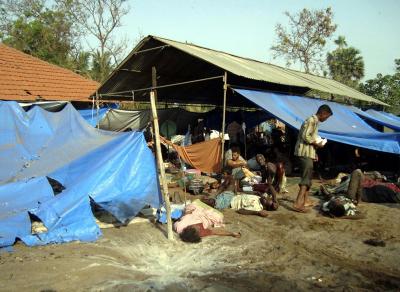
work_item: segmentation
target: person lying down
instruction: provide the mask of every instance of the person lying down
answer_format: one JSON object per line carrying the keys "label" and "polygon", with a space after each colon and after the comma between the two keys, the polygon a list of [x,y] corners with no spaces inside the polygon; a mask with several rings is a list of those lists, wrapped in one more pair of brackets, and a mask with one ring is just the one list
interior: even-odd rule
{"label": "person lying down", "polygon": [[184,214],[180,219],[180,220],[174,223],[174,229],[179,235],[182,241],[190,243],[196,243],[201,242],[202,237],[215,235],[216,236],[229,236],[237,238],[241,238],[241,234],[237,232],[230,232],[224,229],[224,225],[223,221],[224,217],[222,213],[214,209],[197,199],[185,207]]}
{"label": "person lying down", "polygon": [[376,171],[365,173],[359,169],[355,169],[349,176],[343,178],[341,182],[335,187],[331,188],[327,185],[321,185],[320,192],[327,198],[334,195],[343,195],[352,201],[356,205],[362,202],[375,203],[400,203],[400,188],[396,183],[388,182],[385,176]]}
{"label": "person lying down", "polygon": [[348,219],[362,219],[366,217],[359,212],[356,206],[352,200],[342,195],[335,195],[321,205],[321,212],[325,215],[333,218]]}
{"label": "person lying down", "polygon": [[277,199],[277,193],[271,184],[267,184],[263,193],[253,192],[255,194],[246,194],[238,192],[238,181],[231,175],[225,175],[216,196],[209,198],[203,198],[202,202],[216,209],[221,210],[231,208],[243,215],[257,215],[263,217],[267,217],[268,215],[267,211],[277,210],[279,206]]}

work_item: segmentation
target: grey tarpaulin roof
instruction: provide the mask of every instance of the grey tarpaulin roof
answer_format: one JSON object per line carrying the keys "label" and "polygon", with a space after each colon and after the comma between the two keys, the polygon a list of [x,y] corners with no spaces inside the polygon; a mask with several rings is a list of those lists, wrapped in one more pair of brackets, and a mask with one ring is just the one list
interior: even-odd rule
{"label": "grey tarpaulin roof", "polygon": [[[99,90],[99,94],[122,92],[112,97],[129,99],[127,91],[151,86],[151,67],[155,66],[157,70],[157,83],[161,85],[222,75],[224,71],[228,71],[228,83],[237,86],[250,87],[273,91],[297,94],[304,94],[311,89],[373,103],[387,105],[382,102],[334,80],[285,68],[254,60],[240,57],[223,52],[209,49],[187,43],[179,42],[153,36],[148,36],[141,41],[121,64],[101,86]],[[207,82],[163,89],[160,96],[172,102],[221,104],[222,96],[222,80],[218,79]],[[232,105],[243,105],[244,100],[230,92],[227,102]],[[142,93],[134,98],[148,100],[147,93]]]}

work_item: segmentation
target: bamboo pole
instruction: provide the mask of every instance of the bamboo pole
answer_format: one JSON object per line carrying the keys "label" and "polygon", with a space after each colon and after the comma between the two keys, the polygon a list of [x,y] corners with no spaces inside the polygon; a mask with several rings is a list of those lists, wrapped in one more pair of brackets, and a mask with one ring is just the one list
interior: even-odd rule
{"label": "bamboo pole", "polygon": [[102,93],[102,96],[119,96],[123,94],[134,92],[138,92],[147,91],[154,89],[168,88],[171,87],[194,83],[207,81],[222,78],[225,76],[213,76],[215,77],[211,77],[193,80],[175,83],[163,85],[137,89],[132,90],[128,90],[116,92],[106,93]]}
{"label": "bamboo pole", "polygon": [[99,95],[97,90],[96,93],[96,128],[99,129]]}
{"label": "bamboo pole", "polygon": [[226,111],[226,104],[227,86],[227,72],[225,71],[223,79],[224,84],[223,87],[223,104],[222,123],[222,141],[221,145],[222,149],[221,157],[222,159],[221,163],[222,169],[224,166],[224,151],[225,137],[225,129]]}
{"label": "bamboo pole", "polygon": [[156,105],[158,101],[157,92],[155,88],[157,87],[157,76],[156,69],[153,65],[152,70],[152,87],[153,87],[152,91],[154,92],[155,101]]}
{"label": "bamboo pole", "polygon": [[[158,166],[160,174],[162,187],[162,191],[165,204],[166,214],[167,212],[167,234],[169,241],[174,239],[173,235],[172,226],[171,213],[169,192],[167,183],[165,177],[165,170],[161,150],[160,138],[158,117],[157,112],[156,104],[157,100],[157,91],[154,89],[150,91],[150,97],[151,107],[153,119],[153,127],[154,133],[157,158]],[[153,87],[157,86],[156,72],[156,68],[152,66],[152,83]]]}
{"label": "bamboo pole", "polygon": [[159,126],[157,113],[155,100],[155,96],[154,91],[151,91],[150,94],[151,106],[154,126],[155,142],[157,158],[158,166],[160,173],[162,188],[163,197],[165,202],[165,206],[167,214],[167,233],[169,241],[174,239],[172,229],[171,211],[170,206],[170,201],[168,187],[165,177],[165,171],[164,164],[161,152],[160,138],[159,131]]}

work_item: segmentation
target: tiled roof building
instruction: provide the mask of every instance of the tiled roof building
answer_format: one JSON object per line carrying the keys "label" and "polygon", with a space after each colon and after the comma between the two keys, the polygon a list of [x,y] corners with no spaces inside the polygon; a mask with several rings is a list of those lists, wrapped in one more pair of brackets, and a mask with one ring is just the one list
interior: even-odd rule
{"label": "tiled roof building", "polygon": [[89,96],[94,93],[100,84],[95,81],[87,79],[71,71],[46,62],[0,43],[0,100],[34,101],[39,100],[54,100],[77,101],[88,101]]}

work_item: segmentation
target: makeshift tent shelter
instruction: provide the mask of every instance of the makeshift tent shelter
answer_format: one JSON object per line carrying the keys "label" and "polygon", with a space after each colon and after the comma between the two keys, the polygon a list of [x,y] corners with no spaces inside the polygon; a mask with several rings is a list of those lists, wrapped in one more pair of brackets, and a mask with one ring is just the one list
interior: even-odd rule
{"label": "makeshift tent shelter", "polygon": [[[99,123],[99,127],[106,130],[119,131],[132,130],[141,131],[147,127],[151,123],[152,119],[151,110],[137,110],[133,111],[123,110],[116,110],[114,109],[109,111]],[[158,110],[158,118],[161,127],[166,121],[173,121],[176,125],[176,133],[185,133],[189,124],[194,124],[198,119],[203,117],[204,115],[200,113],[194,113],[178,108],[172,108],[168,109],[164,109]]]}
{"label": "makeshift tent shelter", "polygon": [[359,117],[348,107],[337,103],[308,98],[297,96],[292,96],[261,91],[247,90],[238,89],[237,92],[256,104],[287,124],[299,130],[303,121],[317,111],[318,107],[324,104],[328,104],[331,108],[333,112],[333,116],[325,122],[320,124],[319,131],[320,135],[334,141],[374,150],[391,153],[400,154],[400,133],[382,133],[377,131],[371,127]]}
{"label": "makeshift tent shelter", "polygon": [[93,106],[92,109],[78,109],[79,114],[91,125],[95,127],[105,116],[109,110],[113,109],[117,109],[120,105],[113,103],[110,104],[103,105],[98,108],[98,109]]}
{"label": "makeshift tent shelter", "polygon": [[[0,217],[0,247],[12,245],[17,237],[28,245],[36,245],[65,242],[74,240],[87,241],[95,240],[101,234],[91,211],[91,200],[109,212],[120,221],[124,222],[134,216],[147,204],[156,207],[160,206],[160,193],[153,154],[149,150],[141,133],[116,133],[98,130],[87,124],[70,103],[61,112],[51,113],[37,106],[26,113],[16,102],[0,102],[0,115],[2,119],[0,126]],[[31,224],[29,214],[37,216],[47,228],[46,233],[31,234]],[[55,196],[46,176],[59,181],[66,189]]]}
{"label": "makeshift tent shelter", "polygon": [[378,111],[371,109],[365,110],[367,111],[362,111],[362,110],[353,106],[352,105],[351,110],[362,117],[366,119],[374,122],[380,125],[382,125],[392,129],[396,131],[400,131],[400,118],[396,116],[389,113]]}
{"label": "makeshift tent shelter", "polygon": [[[271,91],[303,95],[311,89],[382,105],[387,104],[368,96],[334,80],[284,68],[274,65],[232,55],[224,52],[213,50],[188,43],[183,43],[153,36],[148,36],[142,40],[99,88],[98,92],[102,99],[120,99],[139,101],[149,101],[149,90],[153,87],[152,80],[152,66],[157,69],[157,77],[158,101],[173,103],[181,103],[210,104],[222,106],[223,88],[223,76],[227,71],[227,81],[230,86],[256,88]],[[244,107],[252,104],[228,91],[227,105]]]}
{"label": "makeshift tent shelter", "polygon": [[[186,134],[188,127],[188,125],[195,126],[200,118],[204,120],[204,125],[212,129],[219,129],[221,125],[221,121],[222,111],[219,109],[215,109],[205,113],[190,112],[180,108],[170,108],[168,109],[158,109],[159,121],[161,126],[168,120],[174,122],[176,125],[176,134]],[[150,110],[135,110],[135,111],[110,109],[103,117],[99,124],[100,129],[115,131],[125,131],[127,130],[142,131],[151,123],[152,119]],[[247,127],[251,128],[271,117],[271,115],[259,110],[249,111],[237,110],[239,111],[226,111],[226,119],[227,123],[238,121],[245,122]]]}
{"label": "makeshift tent shelter", "polygon": [[[368,96],[334,80],[288,69],[254,60],[244,58],[187,43],[178,42],[158,37],[148,36],[141,41],[100,87],[97,92],[100,100],[116,100],[149,101],[149,91],[158,90],[158,101],[166,103],[199,104],[211,104],[222,108],[222,121],[221,125],[222,135],[224,134],[226,122],[226,107],[255,108],[254,103],[240,94],[235,94],[233,88],[254,89],[300,96],[305,95],[311,90],[315,90],[337,96],[385,106],[388,104]],[[368,137],[370,141],[376,139],[369,148],[397,154],[397,136],[373,137]],[[355,131],[351,131],[340,141],[344,143],[354,145]],[[358,139],[357,145],[363,147],[362,139],[366,139],[365,132]],[[385,140],[389,140],[385,147],[378,146],[381,138]],[[222,140],[222,149],[224,146],[224,140]]]}

